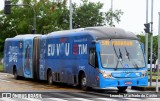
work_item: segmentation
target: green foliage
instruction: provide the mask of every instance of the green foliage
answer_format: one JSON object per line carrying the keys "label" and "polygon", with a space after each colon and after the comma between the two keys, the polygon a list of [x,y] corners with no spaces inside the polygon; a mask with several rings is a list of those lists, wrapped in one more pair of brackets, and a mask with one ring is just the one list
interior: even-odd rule
{"label": "green foliage", "polygon": [[76,4],[74,4],[73,20],[73,26],[74,28],[78,28],[92,26],[100,26],[105,25],[104,20],[105,22],[105,18],[103,17],[101,12],[100,11],[100,10],[103,6],[103,4],[99,2],[98,3],[94,3],[90,2],[88,4],[87,0],[86,0],[82,6],[81,4],[78,8]]}
{"label": "green foliage", "polygon": [[1,73],[4,69],[2,64],[0,62],[0,71]]}
{"label": "green foliage", "polygon": [[[155,62],[158,57],[157,53],[158,49],[158,36],[153,36],[153,56],[152,56],[154,60],[154,64]],[[148,35],[148,58],[151,58],[150,57],[150,37],[152,36]],[[144,43],[145,46],[145,36],[138,35],[139,38],[142,43]],[[150,63],[150,61],[147,62]],[[150,59],[148,59],[148,60],[149,60]]]}
{"label": "green foliage", "polygon": [[[69,29],[69,8],[67,5],[68,0],[11,0],[11,4],[20,4],[18,3],[24,4],[28,4],[32,6],[35,10],[36,14],[36,32],[42,34],[47,34],[47,33],[59,30],[65,30]],[[33,9],[28,6],[12,6],[11,9],[11,14],[7,15],[5,15],[3,9],[0,13],[0,31],[1,29],[0,38],[0,53],[4,52],[3,51],[4,46],[4,42],[6,38],[13,37],[20,34],[28,34],[32,32],[33,26],[34,14]],[[113,17],[114,21],[118,23],[122,14],[121,10],[116,10],[110,14],[109,15],[110,11],[106,12],[105,13],[105,17],[100,10],[101,8],[102,10],[103,4],[99,2],[96,3],[90,2],[87,0],[82,0],[82,4],[78,5],[75,2],[73,5],[73,28],[87,27],[94,26],[101,26],[106,25],[107,22],[109,26],[110,24],[110,18]]]}
{"label": "green foliage", "polygon": [[121,10],[117,10],[113,11],[111,9],[106,13],[105,14],[107,23],[111,26],[115,26],[114,23],[115,22],[119,23],[120,21],[121,15],[123,15],[123,12]]}

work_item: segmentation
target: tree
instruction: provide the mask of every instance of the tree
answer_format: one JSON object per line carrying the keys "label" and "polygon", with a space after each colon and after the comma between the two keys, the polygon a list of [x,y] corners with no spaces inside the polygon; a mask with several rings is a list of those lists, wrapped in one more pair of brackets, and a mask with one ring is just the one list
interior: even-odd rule
{"label": "tree", "polygon": [[[36,15],[36,19],[37,27],[36,25],[37,33],[43,34],[46,34],[50,32],[61,30],[65,30],[69,29],[69,9],[67,5],[67,0],[21,0],[21,4],[26,4],[33,5],[31,6],[35,9]],[[3,9],[0,13],[0,29],[1,31],[0,36],[1,34],[0,41],[0,52],[4,51],[3,50],[4,42],[5,38],[12,37],[13,37],[20,34],[28,34],[32,32],[33,26],[33,15],[34,17],[33,9],[27,6],[12,6],[11,9],[11,14],[7,15],[3,14]],[[109,14],[109,12],[103,12],[107,15],[104,16],[102,12],[100,12],[100,8],[101,10],[103,6],[103,4],[99,2],[95,3],[91,2],[88,2],[88,0],[82,0],[82,4],[78,6],[75,2],[73,5],[73,28],[87,27],[96,26],[102,26],[107,24],[110,25],[109,20],[112,16],[117,24],[120,20],[120,18],[123,13],[121,11],[117,10],[113,12],[112,11],[112,15]],[[18,4],[20,0],[12,0],[10,4]]]}
{"label": "tree", "polygon": [[100,26],[105,25],[104,17],[103,17],[101,12],[100,14],[100,10],[103,6],[103,4],[99,2],[97,3],[89,2],[89,4],[87,0],[86,0],[82,2],[84,3],[78,7],[75,3],[74,5],[73,20],[73,28],[78,28],[92,26]]}
{"label": "tree", "polygon": [[105,13],[105,17],[107,18],[105,18],[107,22],[110,26],[115,26],[114,23],[115,22],[119,23],[120,21],[121,15],[123,15],[123,12],[121,10],[117,10],[113,11],[110,9],[109,11]]}
{"label": "tree", "polygon": [[[78,28],[92,26],[102,26],[107,24],[111,26],[111,25],[115,24],[113,23],[115,22],[119,23],[120,21],[120,19],[123,14],[124,13],[120,10],[116,10],[112,12],[111,10],[110,10],[106,12],[101,12],[100,13],[101,8],[102,10],[103,4],[99,2],[94,3],[92,2],[88,2],[88,0],[82,0],[83,4],[79,6],[78,7],[75,3],[73,6],[74,7],[73,18],[73,28]],[[103,13],[106,15],[104,16],[103,17]],[[113,21],[110,20],[113,19]]]}
{"label": "tree", "polygon": [[[158,36],[153,36],[153,55],[152,56],[154,60],[154,64],[155,62],[158,57],[157,53],[158,49]],[[148,40],[149,38],[148,43],[149,46],[148,47],[148,63],[150,63],[149,58],[150,60],[150,36],[151,38],[150,34]],[[145,46],[145,36],[143,35],[138,35],[138,36],[140,40],[140,42],[142,42]]]}

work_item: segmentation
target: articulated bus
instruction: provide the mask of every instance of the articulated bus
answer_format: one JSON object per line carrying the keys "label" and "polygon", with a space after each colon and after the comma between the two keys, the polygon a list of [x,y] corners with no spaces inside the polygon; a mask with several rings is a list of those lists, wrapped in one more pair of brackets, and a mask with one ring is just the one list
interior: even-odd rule
{"label": "articulated bus", "polygon": [[117,87],[121,91],[125,91],[128,86],[148,86],[148,77],[143,48],[137,37],[133,33],[125,31],[122,29],[113,27],[106,27],[90,27],[72,30],[64,31],[60,31],[54,32],[44,35],[19,35],[12,38],[8,38],[5,40],[4,57],[4,70],[5,72],[13,74],[16,79],[22,76],[22,77],[41,80],[47,80],[50,85],[54,82],[60,82],[68,84],[80,86],[83,90],[87,90],[88,87],[91,87],[95,89],[105,89],[109,87]]}

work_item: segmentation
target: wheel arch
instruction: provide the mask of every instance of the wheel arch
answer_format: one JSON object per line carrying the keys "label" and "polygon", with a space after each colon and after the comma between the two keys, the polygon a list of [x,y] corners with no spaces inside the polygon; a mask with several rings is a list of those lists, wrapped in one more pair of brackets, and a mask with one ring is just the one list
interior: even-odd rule
{"label": "wheel arch", "polygon": [[[12,73],[13,75],[15,73],[15,69],[17,71],[17,66],[14,64],[12,67]],[[17,73],[18,73],[19,72],[17,72]]]}
{"label": "wheel arch", "polygon": [[46,78],[48,81],[48,74],[50,70],[52,73],[52,69],[50,68],[47,69],[47,75],[46,73],[47,78]]}
{"label": "wheel arch", "polygon": [[78,74],[78,85],[81,85],[81,79],[82,75],[85,75],[85,72],[82,70],[80,70]]}

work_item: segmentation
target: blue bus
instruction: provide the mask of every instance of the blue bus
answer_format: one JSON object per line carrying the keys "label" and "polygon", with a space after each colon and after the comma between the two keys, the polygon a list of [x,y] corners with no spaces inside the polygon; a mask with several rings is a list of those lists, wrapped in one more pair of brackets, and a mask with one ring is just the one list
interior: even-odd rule
{"label": "blue bus", "polygon": [[132,33],[119,28],[111,27],[104,27],[90,27],[72,30],[60,31],[54,32],[44,35],[19,35],[15,37],[11,38],[7,38],[5,41],[4,56],[4,71],[13,74],[16,79],[21,76],[27,78],[42,80],[47,80],[49,84],[53,84],[53,82],[60,82],[68,84],[80,86],[83,90],[87,90],[88,87],[91,87],[95,89],[105,89],[109,87],[117,87],[119,91],[125,91],[128,86],[148,86],[148,76],[147,71],[144,54],[144,50],[136,35]]}

